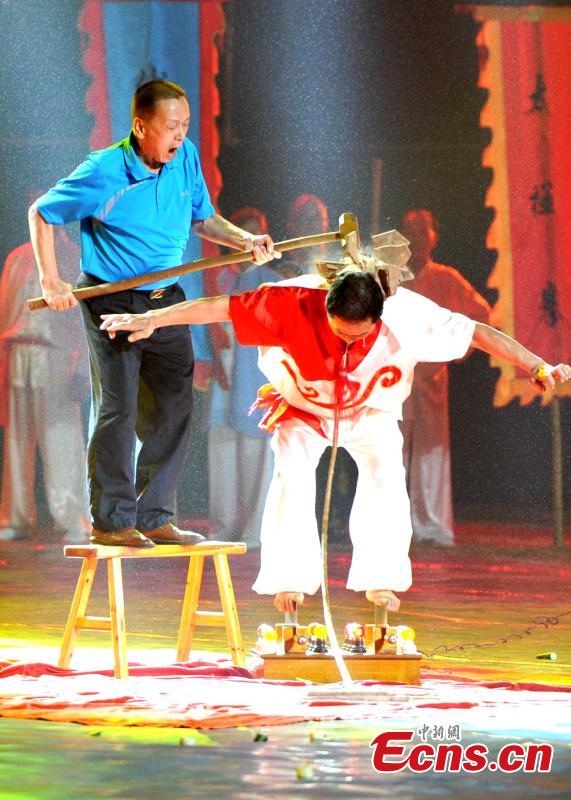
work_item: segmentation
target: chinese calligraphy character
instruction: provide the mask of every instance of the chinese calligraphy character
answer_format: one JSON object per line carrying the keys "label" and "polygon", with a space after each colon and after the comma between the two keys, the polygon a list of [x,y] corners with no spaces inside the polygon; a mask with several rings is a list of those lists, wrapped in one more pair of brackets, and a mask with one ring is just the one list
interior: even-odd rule
{"label": "chinese calligraphy character", "polygon": [[541,73],[536,74],[536,84],[534,92],[528,96],[532,103],[532,107],[528,110],[531,112],[541,112],[547,110],[546,94],[547,88]]}
{"label": "chinese calligraphy character", "polygon": [[529,198],[531,202],[531,209],[534,216],[549,214],[554,213],[553,188],[551,181],[544,181],[541,185],[537,185]]}
{"label": "chinese calligraphy character", "polygon": [[542,304],[541,309],[548,323],[551,327],[555,327],[562,317],[558,307],[557,293],[557,289],[553,281],[548,280],[545,285],[542,291]]}

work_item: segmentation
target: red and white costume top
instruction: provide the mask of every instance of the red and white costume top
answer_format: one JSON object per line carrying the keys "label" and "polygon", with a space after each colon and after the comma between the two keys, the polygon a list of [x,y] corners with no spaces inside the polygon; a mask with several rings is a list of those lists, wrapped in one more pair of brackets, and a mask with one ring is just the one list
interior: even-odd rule
{"label": "red and white costume top", "polygon": [[401,288],[385,302],[381,319],[367,336],[347,346],[329,327],[325,305],[327,288],[308,288],[303,286],[263,285],[259,289],[230,297],[230,315],[239,343],[260,346],[259,367],[272,383],[271,410],[274,424],[286,412],[287,417],[300,417],[310,424],[318,423],[319,418],[334,417],[336,394],[345,420],[367,408],[380,410],[401,418],[402,404],[410,393],[415,364],[420,361],[440,362],[461,358],[469,350],[476,322],[460,314],[454,313],[413,292]]}

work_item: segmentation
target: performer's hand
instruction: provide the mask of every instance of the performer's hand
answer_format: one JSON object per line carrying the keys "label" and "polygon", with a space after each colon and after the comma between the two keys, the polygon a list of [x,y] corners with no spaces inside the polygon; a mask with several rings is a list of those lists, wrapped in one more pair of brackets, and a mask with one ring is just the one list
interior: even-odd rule
{"label": "performer's hand", "polygon": [[135,342],[151,336],[155,328],[152,318],[146,314],[105,314],[100,316],[103,320],[100,329],[108,332],[109,338],[114,339],[118,331],[131,331],[132,333],[127,337],[129,342]]}
{"label": "performer's hand", "polygon": [[42,281],[42,295],[48,306],[52,309],[58,311],[64,311],[78,305],[78,302],[72,292],[73,286],[59,278]]}
{"label": "performer's hand", "polygon": [[554,388],[557,381],[563,383],[571,378],[571,366],[561,363],[553,367],[547,363],[543,363],[534,368],[531,374],[530,381],[543,391]]}
{"label": "performer's hand", "polygon": [[296,611],[298,606],[304,604],[304,594],[299,592],[287,592],[278,592],[275,596],[274,601],[274,605],[278,611],[285,613],[291,613]]}
{"label": "performer's hand", "polygon": [[553,378],[557,381],[562,383],[567,381],[571,379],[571,366],[565,363],[561,363],[556,366],[551,374]]}
{"label": "performer's hand", "polygon": [[400,600],[391,590],[383,589],[372,589],[366,591],[366,598],[375,605],[386,605],[388,610],[393,612],[398,610],[400,606]]}
{"label": "performer's hand", "polygon": [[274,243],[271,237],[266,234],[262,235],[252,235],[246,240],[246,244],[244,252],[251,252],[252,256],[251,259],[255,264],[260,265],[265,263],[275,258],[280,259],[282,254],[274,249]]}

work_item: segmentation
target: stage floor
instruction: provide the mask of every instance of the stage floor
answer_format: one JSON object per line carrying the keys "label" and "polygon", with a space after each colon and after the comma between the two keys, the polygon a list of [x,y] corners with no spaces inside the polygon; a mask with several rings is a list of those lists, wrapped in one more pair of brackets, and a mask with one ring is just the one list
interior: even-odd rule
{"label": "stage floor", "polygon": [[[403,598],[402,610],[389,621],[414,627],[424,658],[422,674],[426,688],[442,681],[459,696],[479,685],[537,690],[538,686],[560,692],[539,692],[529,715],[523,697],[519,709],[514,691],[502,717],[498,703],[486,719],[486,700],[474,713],[466,702],[460,715],[427,703],[426,714],[408,720],[385,706],[377,719],[309,722],[296,725],[199,731],[175,727],[118,727],[111,724],[86,725],[0,718],[0,792],[4,798],[57,798],[194,796],[209,797],[303,797],[428,797],[436,794],[453,797],[568,797],[571,784],[570,728],[546,698],[566,701],[571,683],[570,547],[554,551],[549,531],[519,526],[459,524],[457,547],[418,546],[413,552],[414,586]],[[55,664],[62,630],[77,577],[80,562],[62,559],[61,544],[34,540],[0,545],[0,660]],[[379,774],[372,769],[370,741],[382,731],[418,730],[420,721],[428,726],[461,720],[463,746],[484,741],[492,754],[508,742],[550,742],[555,749],[550,774],[484,772],[473,774],[395,772]],[[124,563],[129,661],[166,666],[173,663],[186,569],[178,558]],[[254,551],[230,560],[245,642],[252,646],[259,622],[280,622],[269,598],[255,596],[250,590],[259,555]],[[336,543],[331,554],[331,593],[338,632],[349,621],[371,622],[371,607],[361,596],[343,589],[348,567],[348,549]],[[107,633],[82,632],[72,666],[80,670],[107,669],[113,665]],[[225,640],[223,629],[198,628],[196,646],[203,658],[224,652]],[[90,615],[105,612],[106,572],[100,570],[89,608]],[[322,619],[319,597],[309,599],[299,618],[302,623]],[[203,596],[217,598],[213,573],[205,577]],[[538,660],[538,653],[557,652],[557,661]],[[253,742],[256,731],[263,731],[268,741]],[[190,739],[194,747],[179,746],[180,738]]]}

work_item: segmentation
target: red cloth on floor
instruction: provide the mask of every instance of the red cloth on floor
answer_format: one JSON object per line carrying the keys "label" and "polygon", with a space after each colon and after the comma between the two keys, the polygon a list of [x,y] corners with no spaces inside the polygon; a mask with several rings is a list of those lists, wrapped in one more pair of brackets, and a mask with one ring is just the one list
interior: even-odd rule
{"label": "red cloth on floor", "polygon": [[488,720],[505,719],[504,726],[535,726],[553,722],[562,728],[568,725],[568,697],[571,687],[502,682],[486,683],[448,675],[445,680],[423,679],[421,687],[368,681],[355,682],[354,693],[339,684],[322,687],[302,681],[269,681],[254,679],[252,671],[234,666],[227,660],[180,663],[167,666],[129,665],[129,679],[115,680],[110,670],[76,671],[39,663],[0,663],[0,716],[103,725],[129,725],[218,729],[239,726],[268,726],[307,721],[347,720],[382,720],[385,726],[392,719],[408,719],[413,727],[426,720],[430,708],[430,720],[458,721],[465,728],[482,730]]}

